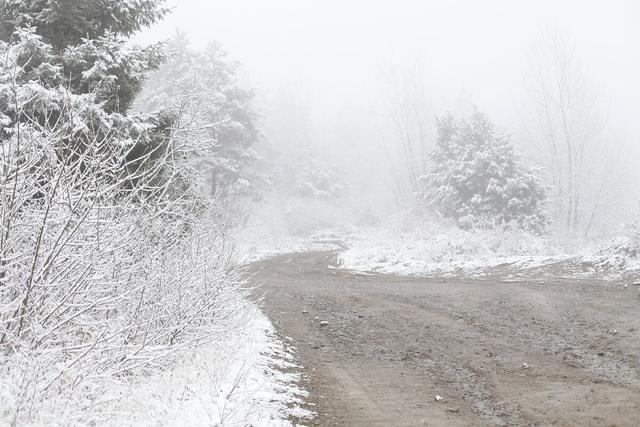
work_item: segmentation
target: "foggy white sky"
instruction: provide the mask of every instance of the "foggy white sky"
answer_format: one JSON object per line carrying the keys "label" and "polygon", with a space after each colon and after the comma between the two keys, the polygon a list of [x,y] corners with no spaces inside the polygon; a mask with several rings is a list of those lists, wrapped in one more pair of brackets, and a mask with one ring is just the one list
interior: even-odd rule
{"label": "foggy white sky", "polygon": [[640,3],[634,0],[592,1],[565,1],[449,0],[445,1],[403,0],[388,1],[372,0],[229,0],[225,1],[169,0],[175,10],[165,21],[139,37],[145,42],[167,38],[178,28],[188,34],[197,48],[212,40],[221,41],[234,58],[242,62],[252,82],[267,93],[283,86],[298,86],[310,95],[318,109],[368,106],[383,68],[391,61],[404,63],[419,62],[426,75],[431,89],[439,99],[452,100],[462,89],[470,94],[476,104],[506,126],[512,125],[522,94],[523,73],[526,68],[529,49],[540,34],[547,30],[557,31],[573,40],[585,65],[589,70],[615,120],[622,114],[625,123],[632,123],[640,112],[637,106],[640,98]]}

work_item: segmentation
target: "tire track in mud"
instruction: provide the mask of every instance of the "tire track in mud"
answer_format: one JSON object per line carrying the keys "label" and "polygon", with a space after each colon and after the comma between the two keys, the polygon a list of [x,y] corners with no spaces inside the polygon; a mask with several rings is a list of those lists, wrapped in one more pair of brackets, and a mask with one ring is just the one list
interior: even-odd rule
{"label": "tire track in mud", "polygon": [[[329,251],[281,256],[254,264],[251,268],[251,285],[261,285],[259,292],[264,292],[264,309],[282,334],[293,337],[298,354],[309,378],[310,408],[319,414],[313,423],[325,425],[636,425],[640,417],[640,320],[637,315],[638,302],[632,293],[609,283],[593,281],[515,281],[417,278],[357,274],[337,268]],[[433,401],[436,394],[445,397],[442,402]]]}

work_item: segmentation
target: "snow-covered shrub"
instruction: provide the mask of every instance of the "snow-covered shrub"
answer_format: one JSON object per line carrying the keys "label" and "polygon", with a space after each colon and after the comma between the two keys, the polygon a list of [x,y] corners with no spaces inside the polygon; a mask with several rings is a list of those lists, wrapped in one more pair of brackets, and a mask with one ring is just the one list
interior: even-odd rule
{"label": "snow-covered shrub", "polygon": [[640,217],[628,223],[622,235],[607,242],[589,253],[583,255],[580,259],[581,264],[585,267],[592,268],[598,272],[609,273],[613,273],[636,272],[640,271]]}
{"label": "snow-covered shrub", "polygon": [[[206,143],[200,137],[201,119],[198,115],[127,114],[126,109],[138,90],[145,71],[152,70],[162,56],[155,48],[148,50],[128,44],[121,39],[161,15],[160,1],[46,2],[24,0],[3,3],[0,42],[0,288],[0,424],[99,423],[101,411],[109,410],[103,391],[108,384],[158,367],[177,350],[210,340],[218,322],[239,306],[234,301],[243,296],[233,264],[233,247],[227,235],[227,210],[219,200],[206,197],[205,183],[197,172],[200,160],[208,155]],[[82,35],[75,34],[87,21],[92,23]],[[5,22],[14,29],[6,33]],[[18,24],[39,26],[22,28]]]}
{"label": "snow-covered shrub", "polygon": [[61,157],[58,150],[61,139],[72,138],[68,122],[62,119],[55,128],[20,124],[4,129],[10,136],[2,140],[0,179],[0,224],[3,232],[0,242],[0,368],[2,372],[0,422],[34,423],[46,415],[74,418],[76,410],[86,415],[91,407],[100,405],[100,385],[156,365],[181,347],[195,345],[212,337],[206,331],[236,305],[229,301],[242,297],[232,263],[233,248],[226,235],[225,213],[218,202],[194,198],[192,185],[179,194],[186,184],[164,179],[159,187],[156,177],[162,172],[178,180],[186,165],[174,163],[173,155],[184,153],[180,150],[167,150],[164,158],[157,157],[153,167],[135,170],[135,186],[131,186],[130,162],[126,160],[129,148],[112,139],[95,141],[75,156]]}
{"label": "snow-covered shrub", "polygon": [[519,229],[539,233],[543,231],[548,221],[544,211],[545,191],[538,177],[534,171],[523,166],[518,153],[510,141],[510,137],[497,131],[492,123],[482,113],[476,113],[468,119],[457,119],[450,114],[437,120],[437,150],[433,155],[434,165],[429,175],[423,177],[424,190],[421,199],[445,217],[454,219],[459,227],[464,229],[491,228],[499,226],[512,225]]}

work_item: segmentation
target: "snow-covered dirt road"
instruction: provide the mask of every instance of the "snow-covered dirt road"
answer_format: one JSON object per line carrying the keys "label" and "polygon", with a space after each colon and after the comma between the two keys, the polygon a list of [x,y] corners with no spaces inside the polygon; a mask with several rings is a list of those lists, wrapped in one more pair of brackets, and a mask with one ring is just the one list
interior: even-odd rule
{"label": "snow-covered dirt road", "polygon": [[506,282],[497,280],[427,279],[358,274],[335,267],[336,254],[327,251],[279,256],[252,264],[252,284],[262,286],[256,291],[264,294],[264,309],[283,337],[290,337],[309,380],[309,408],[318,413],[312,424],[330,425],[637,425],[640,419],[640,286],[622,287],[603,282],[574,280]]}

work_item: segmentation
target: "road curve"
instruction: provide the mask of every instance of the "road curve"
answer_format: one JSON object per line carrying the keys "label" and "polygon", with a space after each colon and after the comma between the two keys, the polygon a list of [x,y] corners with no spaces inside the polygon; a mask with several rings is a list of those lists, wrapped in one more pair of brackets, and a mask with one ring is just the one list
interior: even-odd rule
{"label": "road curve", "polygon": [[252,264],[250,284],[260,286],[256,291],[263,299],[262,306],[282,336],[290,337],[308,378],[309,408],[318,414],[312,425],[383,425],[595,425],[640,426],[640,289],[593,281],[502,282],[497,280],[426,279],[357,274],[335,267],[335,252],[312,252],[281,256]]}

